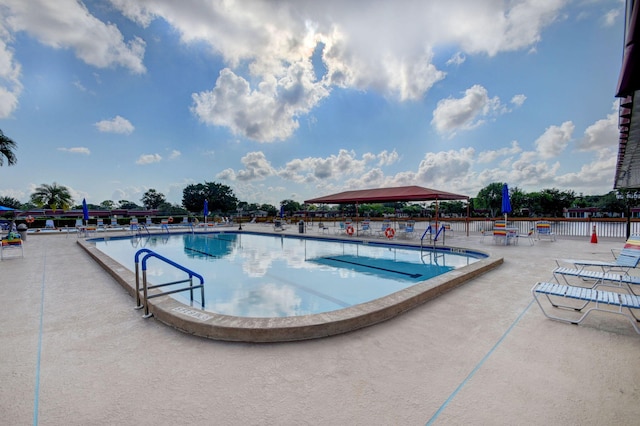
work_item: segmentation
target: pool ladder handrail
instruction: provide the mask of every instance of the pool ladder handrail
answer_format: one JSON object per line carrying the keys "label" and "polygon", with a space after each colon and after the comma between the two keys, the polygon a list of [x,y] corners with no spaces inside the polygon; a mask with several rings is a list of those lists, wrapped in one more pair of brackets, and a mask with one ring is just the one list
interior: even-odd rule
{"label": "pool ladder handrail", "polygon": [[[201,305],[204,310],[205,305],[204,292],[204,278],[199,274],[147,248],[144,248],[137,251],[134,258],[135,264],[136,296],[136,305],[135,309],[145,309],[143,318],[148,318],[152,316],[149,311],[148,299],[185,291],[190,291],[190,301],[194,302],[194,297],[193,290],[201,288]],[[154,257],[170,265],[187,273],[189,277],[188,279],[153,285],[149,286],[147,283],[146,270],[147,272],[147,259]],[[188,282],[189,286],[160,293],[161,294],[148,295],[148,290],[170,285],[178,284]],[[141,261],[142,265],[142,285],[143,299],[140,298],[140,285],[139,272],[140,256],[144,253],[146,253]],[[193,281],[194,277],[199,279],[200,284],[194,286]]]}
{"label": "pool ladder handrail", "polygon": [[443,246],[445,242],[445,238],[446,230],[444,225],[441,226],[436,233],[435,238],[431,238],[433,231],[432,225],[428,225],[428,226],[420,238],[421,252],[424,247],[424,240],[427,234],[429,235],[429,241],[432,241],[432,248],[435,248],[440,234],[442,234],[442,240]]}

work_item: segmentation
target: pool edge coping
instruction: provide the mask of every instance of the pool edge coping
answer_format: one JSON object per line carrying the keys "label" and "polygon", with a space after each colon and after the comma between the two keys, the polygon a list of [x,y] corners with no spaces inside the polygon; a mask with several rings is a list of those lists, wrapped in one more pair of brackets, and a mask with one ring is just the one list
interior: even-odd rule
{"label": "pool edge coping", "polygon": [[[290,317],[258,318],[239,317],[208,312],[182,303],[171,297],[166,297],[149,300],[149,311],[159,321],[183,332],[215,340],[261,343],[307,340],[321,338],[353,331],[389,320],[429,301],[501,265],[505,259],[501,257],[493,259],[489,256],[478,261],[374,300],[339,310],[309,315]],[[126,267],[103,253],[89,240],[78,240],[77,244],[122,286],[135,299],[135,274]],[[416,248],[415,245],[405,244],[409,248]],[[332,238],[313,237],[319,239],[336,239]],[[272,236],[272,233],[256,233]],[[486,254],[478,251],[472,252]]]}

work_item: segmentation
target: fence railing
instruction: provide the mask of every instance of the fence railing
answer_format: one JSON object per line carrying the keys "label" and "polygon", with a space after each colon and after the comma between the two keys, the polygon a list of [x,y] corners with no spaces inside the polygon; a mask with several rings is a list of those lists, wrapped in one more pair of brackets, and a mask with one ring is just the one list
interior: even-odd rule
{"label": "fence railing", "polygon": [[[540,218],[508,218],[508,225],[517,228],[519,233],[527,233],[530,229],[535,228],[536,223],[543,220],[551,223],[552,230],[556,236],[565,236],[586,237],[592,234],[594,224],[598,236],[616,238],[627,238],[627,229],[629,229],[629,234],[636,234],[640,233],[640,220],[634,219],[628,220],[624,218],[618,219],[590,219]],[[492,220],[469,218],[469,232],[474,233],[492,229],[494,224]],[[466,232],[467,219],[442,219],[442,222],[449,223],[454,232]]]}

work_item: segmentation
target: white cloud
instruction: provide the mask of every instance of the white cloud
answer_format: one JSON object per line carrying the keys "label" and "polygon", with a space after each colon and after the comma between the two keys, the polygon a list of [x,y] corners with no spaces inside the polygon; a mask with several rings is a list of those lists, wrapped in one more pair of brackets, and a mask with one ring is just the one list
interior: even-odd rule
{"label": "white cloud", "polygon": [[460,52],[456,52],[448,61],[447,59],[446,65],[451,65],[458,66],[465,62],[467,60],[466,59],[465,55]]}
{"label": "white cloud", "polygon": [[498,97],[489,98],[487,90],[483,87],[479,85],[475,85],[466,90],[462,98],[448,98],[439,101],[436,108],[433,113],[433,118],[431,122],[439,133],[452,135],[459,130],[468,130],[483,124],[487,116],[494,114],[500,114],[506,112],[506,108],[501,103]]}
{"label": "white cloud", "polygon": [[228,168],[226,169],[216,175],[217,180],[218,179],[225,180],[234,180],[236,179],[236,175],[233,169]]}
{"label": "white cloud", "polygon": [[510,156],[520,153],[522,150],[517,141],[512,141],[511,146],[509,147],[504,147],[497,150],[482,151],[478,155],[477,163],[490,163],[501,157]]}
{"label": "white cloud", "polygon": [[89,148],[83,147],[78,147],[66,148],[62,147],[57,150],[67,152],[71,153],[78,154],[90,155],[90,151]]}
{"label": "white cloud", "polygon": [[228,127],[236,135],[240,135],[261,142],[271,142],[275,140],[283,140],[292,135],[299,125],[296,117],[307,112],[329,93],[320,85],[312,82],[310,73],[302,67],[296,70],[289,68],[288,81],[284,83],[273,78],[263,81],[256,90],[252,90],[248,82],[228,69],[222,69],[214,90],[192,94],[193,101],[192,112],[204,123]]}
{"label": "white cloud", "polygon": [[70,48],[75,52],[76,56],[88,64],[100,68],[119,66],[127,68],[132,72],[138,74],[146,71],[142,61],[145,48],[145,42],[137,37],[126,43],[122,34],[114,24],[106,24],[90,14],[84,4],[75,0],[60,0],[53,2],[46,0],[2,0],[5,15],[3,20],[7,28],[14,32],[25,31],[43,44],[56,49]]}
{"label": "white cloud", "polygon": [[518,95],[513,96],[511,100],[511,103],[517,107],[519,107],[523,105],[526,99],[526,96],[522,94],[518,94]]}
{"label": "white cloud", "polygon": [[172,150],[170,154],[169,155],[169,159],[171,160],[179,158],[181,156],[181,152],[177,150]]}
{"label": "white cloud", "polygon": [[571,121],[567,121],[558,126],[551,126],[545,130],[544,134],[539,137],[535,142],[536,149],[542,158],[547,159],[555,157],[562,153],[571,139],[575,126]]}
{"label": "white cloud", "polygon": [[[307,113],[335,87],[377,91],[386,96],[400,100],[419,100],[446,74],[433,64],[433,49],[443,46],[459,48],[447,64],[459,64],[470,54],[496,55],[501,52],[532,48],[540,39],[540,32],[555,20],[565,4],[564,0],[508,2],[478,2],[474,0],[461,0],[453,2],[412,2],[405,5],[389,2],[374,2],[363,8],[361,3],[332,0],[288,2],[253,1],[250,7],[241,8],[225,2],[174,1],[160,0],[145,3],[111,0],[111,4],[132,20],[145,27],[155,19],[163,19],[177,31],[184,43],[207,43],[229,68],[221,74],[212,90],[193,94],[192,112],[206,124],[228,127],[234,134],[264,142],[286,139],[298,128],[298,116]],[[436,120],[442,131],[480,124],[472,110],[466,121],[463,112],[455,114],[459,120]],[[324,75],[315,75],[310,59],[320,50]],[[484,105],[492,109],[491,100],[486,99]]]}
{"label": "white cloud", "polygon": [[18,99],[22,91],[23,87],[20,81],[21,69],[21,65],[15,61],[12,49],[6,44],[4,39],[9,37],[4,31],[0,22],[0,119],[9,117],[16,109],[18,105]]}
{"label": "white cloud", "polygon": [[616,24],[617,19],[618,17],[621,13],[621,9],[617,9],[613,9],[608,11],[603,17],[603,25],[606,27],[610,27]]}
{"label": "white cloud", "polygon": [[241,162],[245,165],[245,170],[241,170],[236,173],[236,179],[241,181],[262,180],[269,176],[275,174],[275,170],[271,165],[262,152],[251,152],[241,159]]}
{"label": "white cloud", "polygon": [[159,162],[163,159],[160,155],[156,153],[157,154],[144,154],[139,157],[137,161],[136,159],[136,164],[141,165],[143,165],[150,164]]}
{"label": "white cloud", "polygon": [[619,131],[618,128],[618,121],[617,102],[614,102],[614,107],[615,111],[610,114],[605,118],[597,121],[586,129],[584,137],[577,142],[577,148],[582,151],[597,151],[603,148],[607,148],[613,150],[617,150],[618,146]]}
{"label": "white cloud", "polygon": [[99,131],[104,132],[124,134],[131,134],[135,129],[133,125],[126,119],[118,115],[110,120],[103,120],[95,123],[95,125]]}

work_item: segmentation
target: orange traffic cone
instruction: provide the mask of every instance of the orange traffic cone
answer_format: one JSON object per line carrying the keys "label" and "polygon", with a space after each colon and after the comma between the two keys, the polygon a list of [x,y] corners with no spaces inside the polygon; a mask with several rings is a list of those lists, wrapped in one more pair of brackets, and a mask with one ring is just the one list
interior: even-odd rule
{"label": "orange traffic cone", "polygon": [[596,233],[596,225],[593,225],[593,227],[591,239],[590,243],[598,243],[598,241]]}

